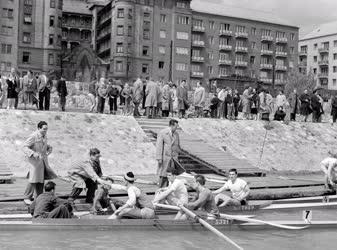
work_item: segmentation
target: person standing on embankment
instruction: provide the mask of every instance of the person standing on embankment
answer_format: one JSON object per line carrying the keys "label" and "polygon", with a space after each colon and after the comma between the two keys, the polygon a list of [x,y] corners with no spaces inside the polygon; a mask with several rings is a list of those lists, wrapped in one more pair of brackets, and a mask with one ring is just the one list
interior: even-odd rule
{"label": "person standing on embankment", "polygon": [[53,179],[57,177],[56,173],[50,168],[48,161],[48,157],[52,152],[52,148],[47,142],[47,138],[48,124],[44,121],[40,121],[37,126],[38,130],[29,136],[29,138],[24,142],[23,150],[27,158],[29,165],[29,171],[27,177],[29,180],[25,193],[24,192],[25,197],[24,202],[27,204],[31,204],[31,200],[34,194],[35,200],[42,192],[43,194],[44,182],[46,180]]}

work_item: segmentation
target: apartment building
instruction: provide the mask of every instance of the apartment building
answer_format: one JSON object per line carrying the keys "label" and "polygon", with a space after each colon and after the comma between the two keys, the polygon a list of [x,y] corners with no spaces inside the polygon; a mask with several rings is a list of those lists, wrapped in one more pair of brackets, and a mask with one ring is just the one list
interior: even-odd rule
{"label": "apartment building", "polygon": [[0,74],[5,74],[9,73],[12,67],[16,67],[17,63],[17,57],[18,45],[17,41],[18,31],[17,29],[19,20],[18,21],[19,15],[18,10],[19,0],[0,0],[0,9],[1,13],[0,18],[0,44],[1,48],[0,53]]}
{"label": "apartment building", "polygon": [[337,25],[337,21],[328,23],[322,25],[300,39],[299,44],[299,72],[305,74],[312,72],[315,76],[317,80],[317,85],[329,90],[337,90],[337,30],[336,32]]}
{"label": "apartment building", "polygon": [[175,82],[184,79],[191,83],[192,88],[198,80],[208,83],[212,79],[222,79],[233,76],[247,76],[263,82],[267,85],[271,85],[274,73],[276,85],[283,85],[290,69],[297,69],[298,57],[298,28],[281,22],[272,17],[267,18],[259,16],[259,12],[249,16],[244,13],[234,13],[220,5],[186,0],[125,0],[110,1],[103,7],[91,8],[94,14],[96,32],[94,36],[96,51],[101,58],[110,62],[110,76],[126,79],[151,76],[155,80],[171,80]]}

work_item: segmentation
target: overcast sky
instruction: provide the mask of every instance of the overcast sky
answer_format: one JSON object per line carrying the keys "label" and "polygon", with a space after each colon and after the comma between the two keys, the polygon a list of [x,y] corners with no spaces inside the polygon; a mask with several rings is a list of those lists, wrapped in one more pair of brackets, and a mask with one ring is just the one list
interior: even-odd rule
{"label": "overcast sky", "polygon": [[225,5],[235,6],[241,8],[246,8],[264,11],[273,13],[283,19],[289,21],[300,28],[300,34],[303,35],[307,34],[320,24],[327,22],[333,21],[337,20],[337,0],[193,0],[196,1],[200,1],[205,2],[205,1],[217,3]]}

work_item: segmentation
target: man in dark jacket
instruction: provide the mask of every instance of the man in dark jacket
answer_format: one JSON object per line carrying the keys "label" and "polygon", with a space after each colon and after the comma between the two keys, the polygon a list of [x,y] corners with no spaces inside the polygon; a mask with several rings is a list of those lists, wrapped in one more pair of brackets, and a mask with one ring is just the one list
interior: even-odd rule
{"label": "man in dark jacket", "polygon": [[62,75],[61,78],[58,82],[57,85],[57,90],[59,97],[59,107],[60,111],[65,111],[66,100],[66,96],[68,95],[66,83],[66,82]]}
{"label": "man in dark jacket", "polygon": [[311,106],[313,114],[312,115],[312,122],[319,122],[321,114],[321,109],[322,111],[320,100],[318,96],[317,97],[318,93],[315,90],[311,96]]}
{"label": "man in dark jacket", "polygon": [[48,181],[45,186],[45,192],[39,195],[35,201],[30,205],[30,212],[34,218],[71,218],[73,209],[71,205],[67,200],[59,199],[61,198],[56,197],[55,192],[55,188],[56,184],[52,181]]}

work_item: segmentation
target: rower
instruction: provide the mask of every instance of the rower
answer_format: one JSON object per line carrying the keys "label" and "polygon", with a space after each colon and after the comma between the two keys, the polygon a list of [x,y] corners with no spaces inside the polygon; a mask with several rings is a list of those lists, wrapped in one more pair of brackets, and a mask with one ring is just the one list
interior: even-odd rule
{"label": "rower", "polygon": [[67,200],[59,199],[61,198],[56,197],[55,193],[55,189],[56,183],[50,181],[45,184],[45,192],[39,195],[36,199],[30,206],[30,212],[34,218],[72,218],[72,212],[73,208]]}
{"label": "rower", "polygon": [[87,203],[93,203],[95,192],[97,188],[97,183],[102,184],[111,185],[105,181],[101,178],[102,176],[102,172],[100,164],[100,160],[99,160],[101,156],[100,151],[96,148],[92,148],[94,149],[90,149],[89,155],[90,159],[74,163],[69,171],[68,170],[69,177],[74,183],[72,191],[70,195],[71,199],[75,200],[79,196],[83,189],[87,189],[86,200]]}
{"label": "rower", "polygon": [[190,183],[188,185],[195,190],[196,190],[197,194],[194,201],[187,204],[187,208],[191,209],[192,210],[198,210],[204,211],[208,213],[208,219],[213,219],[219,216],[219,211],[217,206],[216,205],[213,193],[212,194],[211,190],[205,187],[206,179],[203,175],[194,175],[194,180]]}
{"label": "rower", "polygon": [[[247,182],[242,179],[238,178],[238,174],[236,169],[230,169],[229,172],[229,180],[219,189],[213,192],[213,194],[217,195],[215,197],[215,201],[217,205],[218,205],[220,201],[222,203],[218,207],[231,206],[236,206],[247,205],[247,201],[246,200],[250,192],[249,186],[248,186]],[[223,192],[227,190],[230,190],[232,194],[230,196],[226,194],[222,193]]]}
{"label": "rower", "polygon": [[117,219],[123,217],[138,219],[151,219],[155,218],[155,213],[153,205],[149,197],[144,193],[140,189],[134,185],[135,179],[133,172],[129,172],[124,175],[124,184],[126,188],[128,195],[128,199],[126,203],[115,211],[114,214],[109,217],[109,219]]}
{"label": "rower", "polygon": [[336,177],[337,171],[337,154],[332,152],[333,151],[329,151],[328,154],[331,156],[326,158],[320,163],[322,171],[325,173],[325,187],[328,189],[332,189],[332,190],[336,189],[337,179],[337,175]]}
{"label": "rower", "polygon": [[[188,202],[188,194],[187,189],[185,185],[185,181],[181,179],[179,179],[175,178],[179,175],[179,171],[174,168],[168,169],[167,176],[170,184],[168,187],[159,189],[157,192],[155,197],[153,203],[167,203],[170,205],[178,206],[181,205],[186,205]],[[179,211],[174,219],[179,220],[185,219],[185,216]]]}

